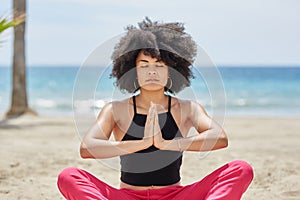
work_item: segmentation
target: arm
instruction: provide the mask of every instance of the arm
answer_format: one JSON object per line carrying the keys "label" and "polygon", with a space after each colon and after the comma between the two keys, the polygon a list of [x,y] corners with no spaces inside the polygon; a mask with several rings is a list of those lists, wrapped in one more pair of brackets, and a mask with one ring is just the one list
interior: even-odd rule
{"label": "arm", "polygon": [[191,101],[190,106],[191,113],[188,120],[191,120],[192,125],[196,129],[199,134],[194,136],[183,138],[178,138],[171,140],[164,140],[162,144],[160,149],[166,150],[183,151],[207,151],[214,150],[227,147],[228,145],[228,139],[225,132],[219,124],[208,116],[203,107],[199,103]]}
{"label": "arm", "polygon": [[113,103],[107,103],[102,109],[96,121],[92,127],[88,131],[81,143],[80,150],[80,154],[82,158],[108,158],[127,154],[135,152],[144,149],[148,148],[150,146],[146,140],[122,141],[109,141],[113,128],[117,125],[113,116]]}

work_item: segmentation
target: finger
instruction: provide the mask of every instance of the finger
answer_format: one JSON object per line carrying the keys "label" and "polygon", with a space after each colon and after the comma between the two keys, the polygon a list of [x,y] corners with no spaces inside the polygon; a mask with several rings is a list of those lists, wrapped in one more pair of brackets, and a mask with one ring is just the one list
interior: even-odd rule
{"label": "finger", "polygon": [[158,119],[158,112],[156,108],[156,106],[154,110],[154,114]]}
{"label": "finger", "polygon": [[154,115],[157,111],[156,106],[157,108],[156,104],[153,104],[152,108],[153,110]]}
{"label": "finger", "polygon": [[153,129],[154,133],[153,134],[155,135],[157,131],[156,128],[157,130],[158,120],[158,116],[156,111],[154,111],[153,118]]}
{"label": "finger", "polygon": [[155,113],[155,107],[153,106],[151,106],[150,116],[153,117]]}
{"label": "finger", "polygon": [[153,108],[151,109],[155,108],[155,106],[156,104],[151,101],[150,104],[150,108]]}
{"label": "finger", "polygon": [[150,121],[151,117],[151,111],[149,111],[146,118],[146,122]]}
{"label": "finger", "polygon": [[151,108],[149,110],[147,117],[147,122],[149,122],[149,123],[154,120],[154,115],[155,117],[154,113],[155,115],[154,110],[151,106]]}
{"label": "finger", "polygon": [[153,115],[152,117],[150,113],[147,117],[146,122],[147,123],[151,123],[153,120]]}
{"label": "finger", "polygon": [[155,114],[155,107],[153,106],[151,106],[149,114],[151,118],[153,118]]}
{"label": "finger", "polygon": [[153,110],[154,106],[152,103],[152,101],[148,110],[149,115]]}
{"label": "finger", "polygon": [[147,117],[150,116],[151,116],[151,115],[153,111],[153,109],[151,105],[148,110]]}

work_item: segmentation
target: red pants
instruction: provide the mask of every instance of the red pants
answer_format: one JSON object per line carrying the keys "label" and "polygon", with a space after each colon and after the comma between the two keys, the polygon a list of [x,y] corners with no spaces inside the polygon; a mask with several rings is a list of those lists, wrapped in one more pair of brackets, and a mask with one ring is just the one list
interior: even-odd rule
{"label": "red pants", "polygon": [[239,200],[250,184],[253,178],[253,169],[246,161],[236,160],[225,165],[219,168],[201,180],[192,184],[184,186],[171,186],[164,188],[157,189],[135,190],[123,188],[119,189],[113,187],[101,181],[86,171],[72,167],[64,169],[59,175],[58,180],[58,187],[59,189],[66,199],[71,200],[151,200],[220,200]]}

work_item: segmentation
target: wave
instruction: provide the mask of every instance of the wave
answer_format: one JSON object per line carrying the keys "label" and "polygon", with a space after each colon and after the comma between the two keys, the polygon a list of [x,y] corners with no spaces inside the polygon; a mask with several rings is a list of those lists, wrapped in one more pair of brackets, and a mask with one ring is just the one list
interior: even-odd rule
{"label": "wave", "polygon": [[[220,101],[214,101],[212,102],[210,98],[198,100],[198,101],[210,114],[213,110],[216,111],[225,106],[226,108],[226,113],[229,113],[231,115],[249,115],[262,114],[271,116],[276,115],[295,115],[300,116],[300,103],[299,99],[283,98],[279,98],[275,99],[271,97],[264,97],[262,98],[227,98],[226,102]],[[97,99],[97,100],[92,99],[76,100],[73,103],[71,99],[54,99],[38,98],[30,100],[29,105],[40,114],[54,114],[71,115],[75,113],[80,114],[91,114],[97,115],[106,103],[112,100],[108,98]],[[0,98],[0,107],[1,113],[5,112],[9,107],[9,103],[8,99],[1,95]]]}
{"label": "wave", "polygon": [[78,100],[74,101],[74,108],[76,112],[83,112],[93,110],[101,110],[108,101],[106,100],[101,100],[103,99],[97,100],[89,99],[87,100]]}

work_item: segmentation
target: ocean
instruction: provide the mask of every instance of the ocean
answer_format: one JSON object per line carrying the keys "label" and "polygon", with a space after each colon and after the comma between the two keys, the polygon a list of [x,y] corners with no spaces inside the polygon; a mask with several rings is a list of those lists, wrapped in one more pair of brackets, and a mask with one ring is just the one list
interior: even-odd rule
{"label": "ocean", "polygon": [[[196,100],[203,105],[209,114],[216,108],[225,107],[225,116],[300,116],[300,67],[257,67],[253,66],[233,67],[227,66],[217,68],[218,74],[208,77],[206,72],[194,68],[195,79],[192,80],[191,85],[192,86],[177,94],[178,98],[192,99]],[[40,67],[27,67],[27,87],[29,106],[42,115],[59,115],[72,116],[75,110],[85,112],[93,112],[98,113],[105,103],[114,99],[121,97],[127,97],[131,94],[126,94],[122,95],[114,85],[115,80],[108,78],[111,68],[103,68],[101,72],[101,77],[92,71],[83,73],[82,70],[78,76],[79,67],[54,67],[40,66]],[[12,71],[10,67],[0,67],[0,114],[4,114],[9,108],[11,96],[11,83]],[[99,79],[94,79],[96,74]]]}

